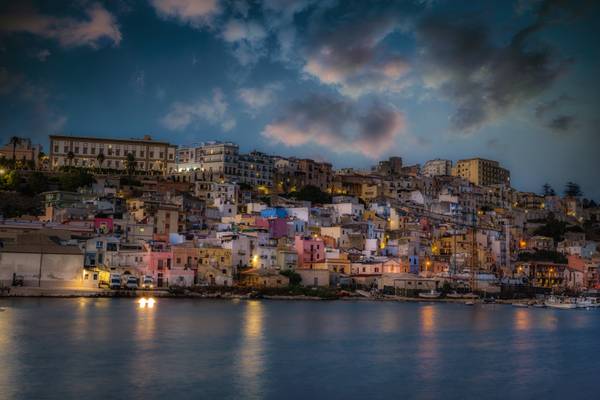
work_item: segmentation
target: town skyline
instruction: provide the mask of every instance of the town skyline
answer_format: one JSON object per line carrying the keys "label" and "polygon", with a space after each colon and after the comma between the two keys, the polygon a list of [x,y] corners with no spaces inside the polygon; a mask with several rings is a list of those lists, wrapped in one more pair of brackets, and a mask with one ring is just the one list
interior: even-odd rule
{"label": "town skyline", "polygon": [[[413,164],[437,158],[454,160],[475,157],[497,160],[513,172],[513,186],[537,193],[547,181],[560,193],[568,181],[579,182],[586,197],[600,198],[596,172],[600,164],[594,151],[598,148],[597,118],[593,113],[600,102],[592,84],[598,52],[591,39],[598,31],[590,16],[597,15],[597,4],[549,0],[487,3],[434,1],[316,2],[312,0],[248,2],[151,0],[114,3],[86,2],[68,5],[34,0],[24,5],[6,4],[1,9],[0,43],[4,59],[0,66],[0,96],[3,142],[14,136],[28,137],[47,148],[49,134],[131,138],[151,134],[154,138],[181,145],[212,140],[233,141],[243,150],[329,161],[337,168],[367,168],[394,154]],[[445,46],[448,37],[457,45]]]}

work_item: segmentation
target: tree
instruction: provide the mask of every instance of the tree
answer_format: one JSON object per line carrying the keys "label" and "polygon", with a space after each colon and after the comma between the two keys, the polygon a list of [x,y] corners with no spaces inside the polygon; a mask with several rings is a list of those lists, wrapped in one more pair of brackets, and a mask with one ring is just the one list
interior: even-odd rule
{"label": "tree", "polygon": [[292,286],[296,286],[300,284],[302,280],[302,278],[299,274],[292,270],[287,270],[280,272],[280,274],[289,278],[289,285]]}
{"label": "tree", "polygon": [[128,153],[125,162],[127,171],[129,176],[133,175],[136,169],[136,163],[134,155],[132,153]]}
{"label": "tree", "polygon": [[9,143],[10,144],[12,145],[12,157],[13,167],[16,163],[16,149],[17,145],[21,144],[22,140],[22,139],[16,136],[14,136],[10,138]]}
{"label": "tree", "polygon": [[543,194],[544,197],[549,196],[555,196],[555,192],[553,188],[547,183],[546,182],[543,186],[542,190]]}
{"label": "tree", "polygon": [[40,151],[37,156],[37,165],[38,169],[41,169],[42,165],[44,162],[46,158],[46,154],[42,151]]}
{"label": "tree", "polygon": [[72,166],[73,159],[75,158],[75,153],[74,155],[73,151],[69,151],[67,154],[67,158],[69,161],[69,165]]}
{"label": "tree", "polygon": [[99,170],[101,170],[102,169],[102,165],[105,160],[105,157],[103,153],[101,152],[97,155],[96,159],[98,163]]}
{"label": "tree", "polygon": [[570,197],[578,197],[582,196],[582,192],[579,185],[576,183],[570,181],[566,184],[564,192],[565,196]]}
{"label": "tree", "polygon": [[312,203],[325,204],[331,202],[331,196],[326,193],[321,191],[318,187],[310,185],[306,185],[308,186],[303,187],[300,191],[293,193],[292,197],[296,198],[298,200],[305,201],[309,201]]}

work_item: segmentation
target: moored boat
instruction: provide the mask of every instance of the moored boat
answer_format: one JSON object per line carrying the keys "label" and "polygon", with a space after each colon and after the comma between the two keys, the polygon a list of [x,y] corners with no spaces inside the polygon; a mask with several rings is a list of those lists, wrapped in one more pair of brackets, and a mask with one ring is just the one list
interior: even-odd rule
{"label": "moored boat", "polygon": [[520,303],[516,302],[518,303],[512,303],[512,305],[513,307],[526,308],[529,306],[527,303]]}
{"label": "moored boat", "polygon": [[544,302],[545,306],[552,308],[561,309],[573,309],[577,308],[577,304],[570,299],[553,296],[551,296]]}

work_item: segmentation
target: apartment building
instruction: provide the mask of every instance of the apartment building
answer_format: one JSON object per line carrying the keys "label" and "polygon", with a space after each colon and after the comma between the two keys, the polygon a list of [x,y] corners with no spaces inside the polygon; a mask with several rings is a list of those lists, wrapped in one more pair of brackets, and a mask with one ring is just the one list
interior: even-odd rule
{"label": "apartment building", "polygon": [[128,165],[127,160],[128,154],[132,154],[135,160],[135,171],[155,174],[165,174],[174,172],[176,168],[176,146],[165,142],[153,140],[148,134],[141,139],[109,139],[105,138],[57,135],[50,135],[50,158],[51,168],[55,170],[64,166],[71,166],[89,168],[101,168],[125,171]]}
{"label": "apartment building", "polygon": [[430,160],[425,163],[422,169],[422,174],[429,177],[438,176],[448,176],[452,174],[452,161],[443,159],[433,159],[435,160]]}
{"label": "apartment building", "polygon": [[315,186],[324,191],[328,191],[332,190],[333,176],[332,164],[325,162],[318,162],[311,159],[284,158],[280,157],[275,160],[275,169],[274,180],[275,186],[278,192],[287,192],[301,189],[303,187],[309,185]]}
{"label": "apartment building", "polygon": [[243,154],[239,155],[238,164],[238,173],[239,175],[238,182],[248,184],[256,187],[261,186],[267,187],[269,188],[273,186],[274,164],[273,157],[264,153],[256,151],[254,151],[248,154]]}
{"label": "apartment building", "polygon": [[479,158],[473,158],[471,159],[464,159],[457,162],[456,166],[452,168],[452,175],[461,177],[476,185],[481,186],[497,185],[502,184],[509,186],[510,184],[510,172],[506,169],[501,167],[497,161],[490,160]]}

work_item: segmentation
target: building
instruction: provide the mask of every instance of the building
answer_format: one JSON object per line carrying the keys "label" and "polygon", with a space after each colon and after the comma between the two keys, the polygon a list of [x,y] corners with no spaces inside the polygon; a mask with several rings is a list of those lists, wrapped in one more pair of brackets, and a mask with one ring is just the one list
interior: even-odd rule
{"label": "building", "polygon": [[148,134],[141,139],[109,139],[105,138],[57,135],[50,135],[50,152],[49,156],[51,168],[55,170],[64,166],[70,166],[88,168],[99,168],[126,172],[128,165],[128,155],[132,154],[135,161],[135,171],[151,174],[168,174],[176,171],[176,146],[165,142],[153,140]]}
{"label": "building", "polygon": [[0,147],[0,158],[5,158],[8,160],[13,160],[13,155],[16,162],[31,162],[37,166],[39,161],[39,155],[42,151],[42,146],[38,144],[32,144],[31,140],[27,138],[15,138],[14,146],[10,140],[4,147]]}
{"label": "building", "polygon": [[374,171],[379,174],[387,176],[394,175],[400,175],[402,172],[402,157],[393,156],[386,160],[380,161]]}
{"label": "building", "polygon": [[308,236],[295,236],[295,241],[294,245],[298,258],[298,268],[313,268],[315,264],[325,262],[325,244],[321,238],[315,238]]}
{"label": "building", "polygon": [[234,180],[238,175],[238,168],[239,148],[237,144],[230,142],[220,142],[219,141],[203,143],[196,152],[196,162],[199,162],[201,170],[208,174],[210,180]]}
{"label": "building", "polygon": [[9,286],[20,280],[23,286],[49,288],[98,288],[99,274],[84,270],[84,251],[77,246],[63,244],[58,237],[42,233],[28,233],[30,234],[19,235],[14,243],[4,245],[0,250],[0,285]]}
{"label": "building", "polygon": [[479,158],[473,158],[471,159],[464,159],[457,162],[456,166],[452,168],[452,175],[463,178],[474,184],[479,186],[502,185],[510,186],[510,172],[506,169],[501,167],[497,161],[490,160]]}
{"label": "building", "polygon": [[435,160],[430,160],[425,163],[422,169],[422,175],[432,177],[435,176],[450,176],[452,173],[452,161],[448,160],[440,159],[433,159]]}
{"label": "building", "polygon": [[273,187],[274,163],[273,157],[261,152],[255,151],[248,154],[240,154],[238,160],[238,182],[247,184],[254,187],[263,188],[263,192],[267,188]]}

